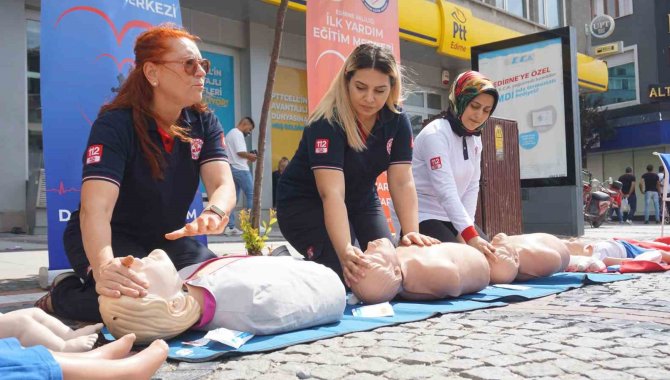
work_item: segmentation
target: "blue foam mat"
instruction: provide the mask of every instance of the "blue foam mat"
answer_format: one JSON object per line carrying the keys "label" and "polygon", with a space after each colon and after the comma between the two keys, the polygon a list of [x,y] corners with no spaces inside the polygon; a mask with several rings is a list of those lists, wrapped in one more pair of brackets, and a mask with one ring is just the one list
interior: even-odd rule
{"label": "blue foam mat", "polygon": [[[485,303],[458,299],[425,302],[391,302],[395,313],[394,317],[366,318],[352,316],[351,309],[359,306],[347,306],[344,313],[343,319],[336,323],[281,334],[261,336],[256,336],[237,349],[212,341],[205,346],[197,347],[183,343],[203,338],[206,333],[201,331],[188,331],[168,341],[169,349],[168,358],[188,362],[201,362],[246,353],[270,351],[301,343],[305,343],[355,332],[372,330],[381,327],[422,320],[440,314],[460,312],[493,307],[505,306],[507,304],[500,302]],[[106,340],[114,340],[105,327],[103,331]]]}
{"label": "blue foam mat", "polygon": [[483,302],[518,302],[543,297],[550,295],[559,293],[567,290],[581,287],[588,284],[598,284],[626,280],[637,277],[635,276],[620,274],[592,273],[558,273],[551,276],[531,280],[524,282],[518,282],[511,284],[521,287],[518,289],[510,289],[493,285],[486,288],[479,292],[462,296],[459,298]]}
{"label": "blue foam mat", "polygon": [[[237,349],[212,341],[205,346],[197,347],[183,343],[202,338],[207,332],[195,331],[188,331],[168,341],[170,359],[188,362],[201,362],[248,353],[270,351],[297,344],[310,342],[355,332],[372,330],[381,327],[422,320],[441,314],[469,311],[479,309],[504,306],[509,302],[522,301],[558,293],[587,284],[596,284],[626,280],[638,277],[633,275],[613,274],[558,273],[552,276],[514,284],[524,287],[524,289],[509,289],[490,286],[478,293],[462,296],[456,299],[422,302],[409,302],[405,301],[391,302],[395,313],[393,317],[370,318],[354,317],[350,310],[358,306],[347,306],[342,320],[336,323],[280,334],[254,337],[241,347]],[[103,334],[107,340],[115,340],[105,328]]]}

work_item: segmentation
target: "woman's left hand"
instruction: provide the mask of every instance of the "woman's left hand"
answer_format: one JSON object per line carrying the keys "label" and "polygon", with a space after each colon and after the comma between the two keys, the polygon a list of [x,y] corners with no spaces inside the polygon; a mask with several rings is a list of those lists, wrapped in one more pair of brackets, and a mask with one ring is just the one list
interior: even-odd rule
{"label": "woman's left hand", "polygon": [[217,214],[210,212],[203,212],[198,217],[198,218],[179,229],[169,233],[165,234],[165,238],[169,240],[175,240],[187,236],[191,236],[215,234],[222,234],[230,218],[226,214],[223,218]]}
{"label": "woman's left hand", "polygon": [[409,246],[413,244],[420,246],[430,246],[434,244],[439,244],[440,241],[432,237],[415,232],[409,232],[402,237],[400,241],[400,245],[405,246]]}

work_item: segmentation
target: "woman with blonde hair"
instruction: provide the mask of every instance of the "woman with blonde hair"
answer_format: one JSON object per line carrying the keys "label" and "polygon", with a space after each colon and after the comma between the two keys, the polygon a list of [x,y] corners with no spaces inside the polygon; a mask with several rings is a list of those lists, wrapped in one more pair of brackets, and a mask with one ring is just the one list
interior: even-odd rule
{"label": "woman with blonde hair", "polygon": [[277,190],[277,217],[283,236],[306,258],[331,267],[348,286],[362,278],[368,265],[359,248],[354,246],[356,239],[362,248],[370,241],[384,237],[392,238],[375,187],[375,180],[383,171],[388,170],[388,184],[400,223],[402,233],[401,244],[430,245],[434,240],[418,233],[417,201],[411,166],[413,140],[409,118],[397,107],[401,99],[402,79],[398,66],[390,50],[374,45],[364,44],[359,46],[350,54],[325,95],[309,118],[298,148],[279,182]]}

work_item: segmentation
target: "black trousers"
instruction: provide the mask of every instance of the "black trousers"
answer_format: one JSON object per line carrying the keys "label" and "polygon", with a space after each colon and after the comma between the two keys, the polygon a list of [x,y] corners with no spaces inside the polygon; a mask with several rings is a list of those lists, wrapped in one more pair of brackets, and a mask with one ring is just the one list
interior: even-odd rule
{"label": "black trousers", "polygon": [[[95,281],[92,275],[88,270],[90,264],[84,250],[78,219],[74,218],[73,223],[68,223],[63,238],[66,254],[71,265],[77,275],[65,279],[52,289],[51,297],[54,312],[57,316],[70,319],[95,322],[101,322],[102,318],[99,311],[98,298],[95,288]],[[145,257],[155,249],[161,249],[165,251],[175,266],[179,270],[187,266],[216,257],[214,253],[194,238],[186,237],[172,241],[163,238],[149,242],[143,242],[130,236],[112,231],[112,249],[115,257],[123,257],[130,255],[140,258]]]}
{"label": "black trousers", "polygon": [[[419,223],[419,233],[430,236],[443,242],[459,242],[457,238],[459,234],[451,222],[432,219],[429,219]],[[475,224],[474,227],[480,236],[487,241],[490,241],[489,237],[483,232],[479,226]]]}
{"label": "black trousers", "polygon": [[[315,200],[279,201],[277,205],[277,214],[278,224],[282,234],[290,244],[308,260],[312,260],[328,267],[335,271],[344,284],[343,272],[337,255],[328,235],[325,224],[323,205],[320,199]],[[348,208],[348,217],[352,244],[357,241],[360,248],[364,251],[370,241],[382,238],[392,238],[385,215],[378,200],[364,207]]]}

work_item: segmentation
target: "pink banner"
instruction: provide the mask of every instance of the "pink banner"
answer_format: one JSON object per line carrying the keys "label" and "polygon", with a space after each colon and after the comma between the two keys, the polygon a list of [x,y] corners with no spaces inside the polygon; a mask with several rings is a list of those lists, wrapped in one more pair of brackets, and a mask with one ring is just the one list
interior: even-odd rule
{"label": "pink banner", "polygon": [[307,2],[306,37],[308,100],[309,113],[311,113],[329,87],[331,82],[352,50],[357,46],[364,43],[374,43],[385,46],[392,50],[396,59],[400,61],[397,0],[314,0]]}

